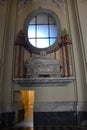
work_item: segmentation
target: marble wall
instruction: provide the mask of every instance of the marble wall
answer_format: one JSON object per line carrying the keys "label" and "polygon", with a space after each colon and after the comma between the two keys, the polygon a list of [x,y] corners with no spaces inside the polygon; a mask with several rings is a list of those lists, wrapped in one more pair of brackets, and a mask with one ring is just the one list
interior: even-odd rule
{"label": "marble wall", "polygon": [[49,102],[47,103],[39,103],[35,104],[34,113],[34,125],[37,126],[57,126],[61,125],[59,126],[64,125],[76,125],[77,122],[76,111],[74,108],[75,105],[74,102],[55,102],[51,103],[53,102]]}
{"label": "marble wall", "polygon": [[[87,126],[87,111],[82,109],[80,110],[77,109],[77,104],[74,102],[49,102],[47,103],[39,103],[35,104],[34,111],[34,126],[62,126],[60,125],[68,126],[72,125],[73,126]],[[84,108],[86,108],[85,105]]]}

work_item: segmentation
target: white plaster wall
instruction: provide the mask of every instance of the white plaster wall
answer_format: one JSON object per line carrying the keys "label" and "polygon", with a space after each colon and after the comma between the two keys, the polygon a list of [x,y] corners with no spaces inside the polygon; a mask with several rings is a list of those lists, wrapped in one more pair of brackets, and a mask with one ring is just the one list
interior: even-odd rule
{"label": "white plaster wall", "polygon": [[59,87],[60,86],[56,87],[54,87],[48,88],[50,87],[42,88],[38,88],[40,87],[36,88],[35,89],[35,102],[62,102],[66,101],[64,102],[70,101],[74,101],[75,100],[74,95],[74,90],[72,85],[68,87],[68,86],[61,87],[63,86]]}
{"label": "white plaster wall", "polygon": [[81,0],[77,0],[78,10],[80,22],[82,34],[83,39],[84,51],[85,49],[86,62],[87,64],[87,1],[85,0],[79,1]]}
{"label": "white plaster wall", "polygon": [[87,1],[85,0],[80,0],[82,1],[77,0],[77,7],[78,13],[77,11],[78,15],[79,27],[81,30],[80,34],[81,40],[82,45],[81,43],[83,53],[84,65],[85,68],[86,82],[87,85],[87,13],[86,15],[87,9]]}
{"label": "white plaster wall", "polygon": [[87,90],[86,81],[85,72],[84,63],[82,50],[80,37],[80,33],[78,25],[77,18],[76,10],[77,6],[75,9],[75,4],[76,0],[72,1],[69,1],[67,0],[68,8],[68,17],[70,29],[72,41],[73,49],[74,61],[75,65],[76,81],[76,87],[75,92],[76,94],[74,95],[77,95],[77,101],[86,101],[87,99],[87,92],[86,94]]}

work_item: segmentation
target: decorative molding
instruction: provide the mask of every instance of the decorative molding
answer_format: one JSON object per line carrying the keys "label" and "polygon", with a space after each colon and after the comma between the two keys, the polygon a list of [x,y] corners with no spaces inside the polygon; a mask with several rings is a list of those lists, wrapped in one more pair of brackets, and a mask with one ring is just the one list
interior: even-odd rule
{"label": "decorative molding", "polygon": [[47,87],[45,86],[49,87],[53,87],[64,86],[68,86],[66,85],[75,81],[75,77],[61,77],[59,78],[14,78],[13,81],[21,86],[29,88],[34,87]]}
{"label": "decorative molding", "polygon": [[46,2],[51,2],[56,4],[58,8],[59,8],[65,11],[66,5],[65,4],[65,0],[44,0],[43,3],[42,1],[40,5],[42,5],[39,7],[43,8],[44,4],[46,4]]}
{"label": "decorative molding", "polygon": [[38,102],[40,103],[35,103],[34,106],[34,112],[61,112],[64,111],[62,112],[67,111],[74,111],[74,102],[46,102],[48,103],[44,102]]}
{"label": "decorative molding", "polygon": [[5,4],[7,0],[0,0],[0,5],[5,5]]}
{"label": "decorative molding", "polygon": [[54,3],[61,9],[65,11],[66,7],[65,2],[64,0],[53,0]]}
{"label": "decorative molding", "polygon": [[[44,0],[40,3],[40,7],[43,8],[44,4],[46,4],[46,2],[51,2],[56,4],[57,6],[58,7],[63,10],[65,11],[66,5],[65,4],[65,0]],[[35,1],[33,0],[19,0],[18,7],[18,11],[19,13],[25,8],[30,5]]]}
{"label": "decorative molding", "polygon": [[27,7],[27,6],[32,4],[33,0],[19,0],[18,7],[18,12],[20,13],[23,9]]}

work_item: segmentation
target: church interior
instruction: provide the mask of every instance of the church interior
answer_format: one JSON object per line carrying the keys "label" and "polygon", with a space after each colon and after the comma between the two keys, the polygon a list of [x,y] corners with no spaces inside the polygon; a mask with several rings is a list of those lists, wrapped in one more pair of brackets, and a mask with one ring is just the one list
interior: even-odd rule
{"label": "church interior", "polygon": [[16,130],[20,129],[27,130],[82,130],[87,130],[87,13],[87,0],[0,0],[0,130],[6,130],[11,129]]}

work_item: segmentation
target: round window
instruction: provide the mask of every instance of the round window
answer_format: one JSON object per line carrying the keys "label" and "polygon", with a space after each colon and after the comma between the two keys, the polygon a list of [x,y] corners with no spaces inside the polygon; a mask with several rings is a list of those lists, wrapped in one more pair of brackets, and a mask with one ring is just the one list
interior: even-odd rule
{"label": "round window", "polygon": [[26,37],[28,45],[34,50],[35,47],[36,50],[40,50],[38,51],[45,49],[45,50],[50,48],[54,46],[58,41],[60,34],[60,23],[58,18],[53,12],[46,10],[39,10],[37,11],[36,11],[32,13],[30,14],[32,15],[29,15],[26,21],[27,21],[26,26],[27,24],[25,31],[26,31],[25,35],[26,33]]}

